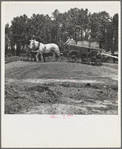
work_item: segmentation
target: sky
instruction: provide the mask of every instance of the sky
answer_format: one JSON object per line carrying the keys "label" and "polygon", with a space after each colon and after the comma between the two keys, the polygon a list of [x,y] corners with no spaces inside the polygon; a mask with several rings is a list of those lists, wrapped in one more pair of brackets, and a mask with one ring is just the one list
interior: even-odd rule
{"label": "sky", "polygon": [[33,1],[17,1],[19,2],[13,1],[4,1],[6,2],[2,2],[2,20],[4,23],[5,24],[9,23],[10,26],[12,21],[14,17],[20,16],[24,14],[25,14],[30,18],[34,13],[37,14],[42,14],[46,15],[47,13],[50,17],[56,8],[57,9],[58,9],[60,13],[66,12],[72,8],[77,8],[81,9],[81,8],[85,9],[87,8],[91,13],[104,11],[108,12],[110,16],[112,16],[116,13],[119,13],[120,11],[120,2],[114,1],[94,1],[58,1]]}

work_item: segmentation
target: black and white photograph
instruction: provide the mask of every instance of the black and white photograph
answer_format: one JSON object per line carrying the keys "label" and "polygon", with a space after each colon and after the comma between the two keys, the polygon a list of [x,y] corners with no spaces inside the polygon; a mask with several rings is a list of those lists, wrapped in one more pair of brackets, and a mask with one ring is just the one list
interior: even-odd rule
{"label": "black and white photograph", "polygon": [[[120,110],[120,57],[121,51],[120,47],[121,43],[120,30],[121,24],[120,1],[39,1],[4,1],[1,3],[2,11],[2,47],[1,51],[2,53],[3,80],[2,78],[3,83],[2,114],[7,117],[16,116],[18,120],[18,116],[26,116],[26,118],[30,116],[47,116],[54,120],[62,117],[62,120],[71,118],[77,116],[81,117],[86,116],[90,117],[95,116],[99,117],[102,116],[116,116],[119,120]],[[115,146],[111,138],[111,141],[109,140],[107,145],[113,147],[119,146],[120,140],[115,141]],[[69,147],[83,147],[79,145],[73,146],[71,142]],[[67,146],[64,142],[64,146],[56,145],[59,147]],[[49,146],[45,143],[44,148]],[[119,125],[117,122],[117,128]],[[80,144],[79,142],[75,144]]]}

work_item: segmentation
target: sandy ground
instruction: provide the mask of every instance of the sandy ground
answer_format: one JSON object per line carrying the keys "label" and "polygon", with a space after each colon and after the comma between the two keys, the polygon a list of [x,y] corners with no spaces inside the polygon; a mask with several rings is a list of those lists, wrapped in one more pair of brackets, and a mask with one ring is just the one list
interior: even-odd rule
{"label": "sandy ground", "polygon": [[79,63],[57,62],[47,62],[43,63],[37,62],[29,62],[19,61],[5,64],[5,113],[8,114],[78,114],[82,115],[89,114],[110,114],[108,115],[118,114],[118,64],[112,64],[106,63],[101,66],[95,66],[84,64]]}

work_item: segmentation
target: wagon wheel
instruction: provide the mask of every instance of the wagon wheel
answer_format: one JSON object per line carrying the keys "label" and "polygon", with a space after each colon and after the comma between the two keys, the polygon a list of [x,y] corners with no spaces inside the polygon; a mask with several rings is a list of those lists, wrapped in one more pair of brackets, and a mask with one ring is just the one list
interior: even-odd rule
{"label": "wagon wheel", "polygon": [[80,56],[79,52],[73,50],[71,51],[67,54],[67,58],[69,62],[78,62],[80,58]]}
{"label": "wagon wheel", "polygon": [[92,64],[91,63],[95,65],[101,65],[102,64],[102,60],[101,55],[98,51],[91,51],[88,55],[87,61],[88,59],[88,64]]}
{"label": "wagon wheel", "polygon": [[88,53],[82,53],[81,56],[81,63],[85,63],[87,61]]}
{"label": "wagon wheel", "polygon": [[102,56],[100,52],[97,52],[96,57],[96,65],[102,65]]}
{"label": "wagon wheel", "polygon": [[96,64],[96,55],[97,51],[91,51],[88,55],[87,61],[88,59],[88,64]]}
{"label": "wagon wheel", "polygon": [[89,65],[90,65],[92,61],[90,57],[88,57],[87,60]]}

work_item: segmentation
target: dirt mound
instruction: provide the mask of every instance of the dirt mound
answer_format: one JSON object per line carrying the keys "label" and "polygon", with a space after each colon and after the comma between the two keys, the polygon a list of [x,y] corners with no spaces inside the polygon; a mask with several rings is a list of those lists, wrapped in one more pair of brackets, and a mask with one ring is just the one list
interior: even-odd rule
{"label": "dirt mound", "polygon": [[20,86],[19,89],[17,85],[6,85],[5,94],[5,113],[8,114],[14,114],[21,113],[19,112],[26,109],[27,110],[32,106],[36,106],[40,104],[38,103],[44,103],[53,102],[57,101],[57,99],[59,95],[59,93],[54,91],[50,89],[49,88],[49,87],[44,85],[40,86],[26,87]]}
{"label": "dirt mound", "polygon": [[5,85],[5,113],[8,114],[117,114],[118,106],[118,90],[117,86],[104,86],[100,84],[84,84],[78,83],[80,84],[68,83],[63,83],[59,84],[53,83],[45,84],[23,83],[19,83],[15,84],[16,83],[10,83]]}

